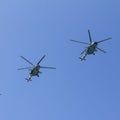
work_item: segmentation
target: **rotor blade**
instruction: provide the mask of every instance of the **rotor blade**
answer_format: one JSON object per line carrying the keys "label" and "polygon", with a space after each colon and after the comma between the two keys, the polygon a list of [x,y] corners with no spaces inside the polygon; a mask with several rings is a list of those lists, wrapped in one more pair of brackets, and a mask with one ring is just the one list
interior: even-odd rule
{"label": "rotor blade", "polygon": [[32,69],[32,67],[26,67],[24,68],[19,68],[16,70],[21,70],[28,69]]}
{"label": "rotor blade", "polygon": [[30,64],[34,66],[31,62],[24,57],[23,56],[19,56]]}
{"label": "rotor blade", "polygon": [[44,55],[37,64],[39,64],[45,57],[45,55]]}
{"label": "rotor blade", "polygon": [[90,43],[92,43],[91,34],[90,35],[90,30],[88,30],[89,37]]}
{"label": "rotor blade", "polygon": [[44,68],[51,69],[55,69],[57,68],[51,67],[40,66],[40,68]]}
{"label": "rotor blade", "polygon": [[78,41],[70,39],[72,40],[69,41],[80,43],[89,45],[89,43]]}
{"label": "rotor blade", "polygon": [[105,53],[107,52],[97,47],[97,49],[104,53]]}
{"label": "rotor blade", "polygon": [[107,38],[103,40],[96,42],[98,43],[106,41],[112,39],[110,36],[109,38]]}

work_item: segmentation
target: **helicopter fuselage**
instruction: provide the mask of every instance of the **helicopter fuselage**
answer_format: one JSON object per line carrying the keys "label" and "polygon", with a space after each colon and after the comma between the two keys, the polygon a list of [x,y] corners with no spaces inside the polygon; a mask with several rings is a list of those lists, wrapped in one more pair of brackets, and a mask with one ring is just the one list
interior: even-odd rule
{"label": "helicopter fuselage", "polygon": [[35,76],[39,76],[40,70],[39,72],[40,68],[40,65],[37,65],[31,70],[30,75]]}
{"label": "helicopter fuselage", "polygon": [[94,54],[94,52],[98,50],[96,50],[98,44],[96,43],[98,42],[95,42],[91,43],[91,45],[87,47],[86,53],[89,55],[90,54]]}

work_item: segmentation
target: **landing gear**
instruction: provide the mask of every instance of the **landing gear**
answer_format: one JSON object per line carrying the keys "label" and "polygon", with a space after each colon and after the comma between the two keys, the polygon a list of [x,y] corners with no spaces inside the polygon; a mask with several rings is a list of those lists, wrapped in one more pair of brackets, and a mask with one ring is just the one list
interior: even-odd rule
{"label": "landing gear", "polygon": [[39,77],[39,74],[37,74],[37,77]]}

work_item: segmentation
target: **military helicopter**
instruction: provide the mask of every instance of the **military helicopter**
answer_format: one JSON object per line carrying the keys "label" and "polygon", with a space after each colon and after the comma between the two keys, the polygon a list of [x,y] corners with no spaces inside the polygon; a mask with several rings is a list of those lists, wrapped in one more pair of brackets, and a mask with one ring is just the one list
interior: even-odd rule
{"label": "military helicopter", "polygon": [[57,69],[53,67],[50,67],[40,66],[41,61],[45,58],[45,54],[38,62],[36,65],[35,65],[25,58],[26,57],[20,56],[20,57],[33,66],[31,67],[20,68],[17,70],[21,70],[28,69],[30,71],[29,76],[30,77],[26,78],[27,82],[32,81],[31,79],[34,75],[35,76],[39,77],[39,74],[43,73],[39,71],[41,70],[39,69],[43,68],[52,69]]}
{"label": "military helicopter", "polygon": [[98,41],[93,42],[91,38],[91,34],[89,29],[88,31],[90,43],[83,42],[74,40],[70,40],[70,41],[84,44],[88,45],[89,46],[85,47],[85,50],[81,52],[81,55],[83,56],[79,57],[81,60],[81,61],[86,60],[86,58],[85,60],[86,56],[91,54],[95,55],[95,52],[100,51],[104,53],[105,53],[107,52],[103,50],[98,47],[98,44],[105,41],[112,39],[111,37],[107,38],[97,42]]}

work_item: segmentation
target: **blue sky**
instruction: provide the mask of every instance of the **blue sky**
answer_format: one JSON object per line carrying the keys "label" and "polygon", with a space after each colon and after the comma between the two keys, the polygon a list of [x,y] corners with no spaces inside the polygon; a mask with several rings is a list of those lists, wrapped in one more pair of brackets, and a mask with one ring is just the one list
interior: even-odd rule
{"label": "blue sky", "polygon": [[[2,94],[0,97],[0,120],[71,120],[120,120],[120,76],[119,72],[120,68],[119,41],[120,2],[117,0],[112,1],[106,0],[98,0],[100,1],[92,0],[45,0],[0,0],[0,50],[1,60],[0,64],[1,68],[0,70],[1,74],[0,78],[0,91]],[[73,39],[82,41],[89,42],[87,30],[91,30],[92,39],[98,41],[108,37],[112,37],[112,40],[101,43],[99,47],[107,51],[106,55],[99,52],[94,56],[93,55],[87,56],[87,60],[85,62],[81,62],[78,58],[80,56],[80,52],[84,49],[85,45],[70,42],[69,39]],[[45,58],[40,65],[51,66],[58,68],[54,70],[41,69],[42,73],[43,72],[39,78],[34,77],[32,82],[28,83],[24,80],[28,75],[28,71],[17,71],[17,68],[29,66],[30,65],[20,58],[21,55],[27,58],[36,65],[37,61],[45,54]]]}

